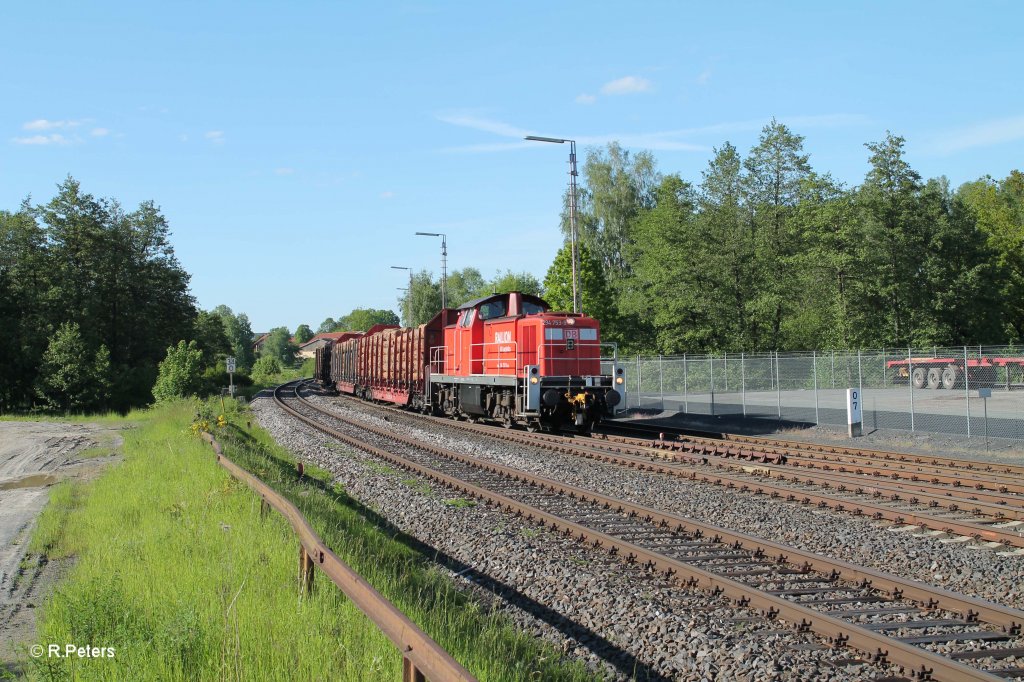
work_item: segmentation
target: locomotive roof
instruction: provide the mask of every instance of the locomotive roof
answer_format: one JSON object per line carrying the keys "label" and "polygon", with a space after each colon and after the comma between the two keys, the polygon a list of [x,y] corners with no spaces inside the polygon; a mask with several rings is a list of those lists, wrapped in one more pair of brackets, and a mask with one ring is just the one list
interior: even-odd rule
{"label": "locomotive roof", "polygon": [[[485,302],[507,296],[511,293],[518,293],[516,292],[509,292],[501,294],[493,294],[468,301],[459,306],[456,310],[462,310],[476,307]],[[545,309],[550,309],[550,305],[540,297],[530,294],[520,293],[522,300],[542,305]]]}

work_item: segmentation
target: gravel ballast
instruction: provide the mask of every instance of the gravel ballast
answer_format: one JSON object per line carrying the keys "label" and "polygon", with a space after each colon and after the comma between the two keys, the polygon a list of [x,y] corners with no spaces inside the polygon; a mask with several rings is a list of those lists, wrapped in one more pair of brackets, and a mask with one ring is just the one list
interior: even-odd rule
{"label": "gravel ballast", "polygon": [[941,543],[937,539],[890,531],[893,525],[826,510],[820,510],[699,482],[693,482],[649,472],[640,472],[583,458],[513,445],[435,425],[425,426],[411,417],[390,412],[386,423],[379,409],[350,400],[316,397],[311,398],[319,407],[331,409],[342,415],[378,425],[401,422],[404,433],[433,440],[449,448],[466,450],[478,457],[655,508],[828,556],[1020,609],[1024,607],[1024,584],[1018,579],[1024,569],[1024,556],[1002,556],[972,544]]}
{"label": "gravel ballast", "polygon": [[[617,678],[698,680],[711,679],[762,680],[865,680],[889,669],[855,664],[832,666],[833,655],[812,635],[798,633],[707,593],[687,590],[637,566],[631,566],[480,504],[467,504],[445,489],[431,486],[405,472],[392,472],[368,455],[331,443],[321,434],[293,420],[266,399],[253,402],[253,410],[262,426],[294,454],[331,472],[348,493],[387,518],[391,523],[467,567],[458,578],[480,596],[504,609],[522,628],[553,641],[565,653],[582,658],[596,671]],[[402,417],[369,415],[370,407],[350,407],[331,399],[313,398],[352,418],[368,419],[411,433]],[[423,431],[423,438],[456,446],[446,437]],[[462,444],[476,455],[483,455],[481,444]]]}

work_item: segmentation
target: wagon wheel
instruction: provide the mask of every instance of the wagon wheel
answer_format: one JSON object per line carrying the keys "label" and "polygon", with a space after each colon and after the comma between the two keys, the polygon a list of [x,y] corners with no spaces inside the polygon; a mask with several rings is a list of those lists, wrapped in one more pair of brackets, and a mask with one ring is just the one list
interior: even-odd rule
{"label": "wagon wheel", "polygon": [[937,367],[928,368],[927,377],[927,385],[929,389],[938,389],[941,385],[941,370]]}
{"label": "wagon wheel", "polygon": [[921,367],[917,367],[912,371],[911,381],[914,388],[921,389],[926,385],[927,379],[927,372],[925,368]]}
{"label": "wagon wheel", "polygon": [[951,390],[957,386],[959,375],[959,371],[956,365],[952,365],[952,364],[943,369],[941,378],[943,387],[948,390]]}

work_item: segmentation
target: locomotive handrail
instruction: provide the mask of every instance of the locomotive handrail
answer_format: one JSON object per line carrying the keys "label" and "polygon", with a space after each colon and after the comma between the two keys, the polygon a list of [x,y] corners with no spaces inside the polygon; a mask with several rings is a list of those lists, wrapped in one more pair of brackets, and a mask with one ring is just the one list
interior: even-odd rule
{"label": "locomotive handrail", "polygon": [[232,477],[244,483],[262,498],[261,511],[271,506],[287,519],[300,540],[299,565],[300,586],[306,593],[312,590],[314,566],[320,568],[344,593],[395,645],[403,655],[403,680],[432,680],[436,682],[477,682],[475,678],[445,650],[421,630],[417,625],[339,558],[326,545],[298,509],[290,502],[257,477],[236,464],[225,456],[220,445],[212,435],[204,432],[201,436],[210,443],[217,457],[217,463],[229,472]]}

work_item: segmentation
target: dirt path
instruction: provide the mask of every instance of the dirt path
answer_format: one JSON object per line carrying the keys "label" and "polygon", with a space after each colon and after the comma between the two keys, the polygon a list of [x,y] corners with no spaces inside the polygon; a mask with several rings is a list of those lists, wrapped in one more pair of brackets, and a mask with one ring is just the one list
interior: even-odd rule
{"label": "dirt path", "polygon": [[35,610],[61,571],[61,567],[37,560],[25,560],[25,550],[37,517],[48,499],[48,487],[64,479],[90,477],[117,457],[114,453],[122,441],[117,432],[94,425],[68,424],[53,422],[0,422],[0,678],[4,670],[17,675],[23,670],[24,646],[35,636]]}

